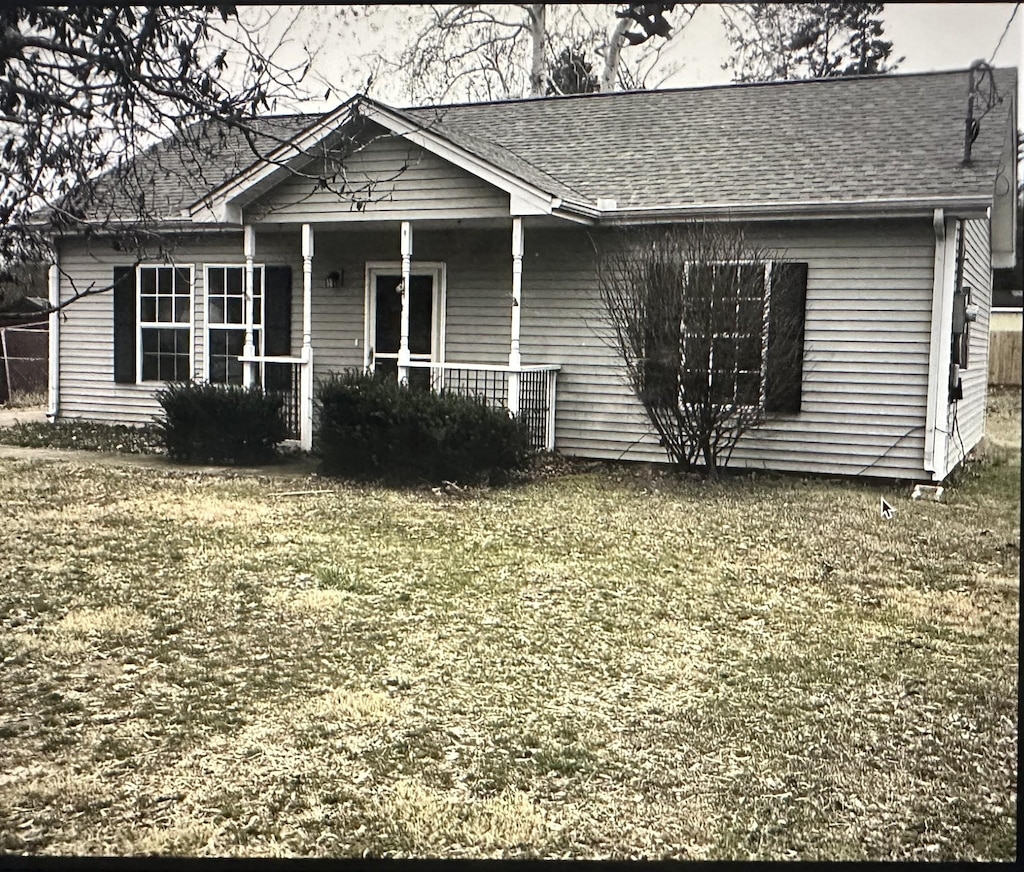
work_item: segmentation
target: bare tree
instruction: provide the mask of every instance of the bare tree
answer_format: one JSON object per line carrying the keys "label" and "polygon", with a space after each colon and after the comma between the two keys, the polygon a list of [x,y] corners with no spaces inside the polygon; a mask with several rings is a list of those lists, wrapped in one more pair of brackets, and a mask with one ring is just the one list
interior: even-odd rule
{"label": "bare tree", "polygon": [[[740,435],[764,421],[766,406],[769,330],[768,311],[773,269],[780,269],[766,250],[748,241],[742,229],[725,224],[695,223],[624,231],[599,247],[598,280],[601,300],[613,343],[624,363],[628,382],[645,410],[672,463],[687,471],[703,466],[703,473],[713,480],[727,466]],[[782,361],[786,348],[799,355],[802,331],[796,323],[787,329],[779,319],[772,319],[773,358]]]}
{"label": "bare tree", "polygon": [[[169,257],[179,238],[165,223],[179,211],[183,191],[194,200],[260,159],[269,158],[311,120],[307,117],[273,114],[282,103],[290,108],[307,98],[303,78],[312,59],[307,52],[289,64],[276,60],[299,9],[275,13],[259,9],[237,13],[232,7],[35,6],[0,9],[0,264],[53,259],[48,240],[63,234],[110,239],[134,261]],[[335,136],[300,154],[294,148],[277,162],[308,183],[308,190],[333,191],[356,209],[374,196],[372,188],[389,180],[350,179],[345,168],[345,159],[374,140],[358,123],[351,135]],[[84,296],[110,291],[111,283],[76,286],[72,276],[64,275],[73,288],[61,308]]]}
{"label": "bare tree", "polygon": [[891,60],[892,42],[883,38],[883,3],[842,3],[755,3],[723,5],[721,16],[733,51],[722,69],[731,69],[737,81],[765,81],[804,78],[818,78],[883,73],[895,70],[903,59]]}
{"label": "bare tree", "polygon": [[401,73],[414,102],[463,100],[472,102],[542,95],[560,90],[551,82],[561,54],[567,47],[577,53],[591,53],[586,60],[601,71],[597,81],[600,90],[607,91],[622,87],[646,87],[657,68],[668,74],[662,53],[668,37],[689,22],[699,4],[629,4],[624,6],[571,4],[466,4],[449,6],[430,5],[413,39],[389,65]]}
{"label": "bare tree", "polygon": [[232,7],[166,6],[28,6],[0,10],[0,260],[45,258],[50,233],[117,229],[126,238],[150,234],[162,216],[152,176],[139,177],[135,170],[144,165],[152,175],[155,163],[136,160],[156,147],[159,172],[177,172],[187,189],[218,185],[223,179],[205,177],[211,156],[218,154],[228,131],[243,143],[248,155],[238,157],[246,165],[285,141],[286,129],[260,118],[274,111],[277,99],[301,97],[301,81],[309,56],[288,67],[274,61],[274,46],[260,46],[260,20],[241,21]]}

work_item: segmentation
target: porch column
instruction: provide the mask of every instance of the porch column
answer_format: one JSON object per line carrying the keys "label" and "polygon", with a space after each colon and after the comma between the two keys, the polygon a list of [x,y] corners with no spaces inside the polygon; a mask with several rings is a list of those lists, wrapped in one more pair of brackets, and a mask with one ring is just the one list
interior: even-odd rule
{"label": "porch column", "polygon": [[508,408],[512,415],[518,415],[520,396],[520,375],[517,370],[521,365],[520,340],[521,310],[522,276],[524,245],[522,221],[520,217],[513,217],[511,245],[512,251],[512,298],[511,321],[511,338],[509,358],[509,367],[514,369],[509,374]]}
{"label": "porch column", "polygon": [[398,380],[404,384],[408,383],[410,358],[409,341],[409,296],[411,277],[411,260],[413,248],[413,240],[411,222],[403,221],[401,225],[402,286],[401,304],[400,343],[398,354]]}
{"label": "porch column", "polygon": [[245,329],[242,355],[245,360],[243,364],[243,384],[248,387],[255,384],[256,366],[251,359],[255,356],[254,335],[254,268],[255,230],[253,226],[248,224],[243,226],[243,251],[245,263],[244,274],[244,313],[243,313]]}
{"label": "porch column", "polygon": [[303,307],[300,392],[300,447],[308,452],[312,446],[313,422],[313,358],[311,338],[312,266],[314,251],[314,234],[310,224],[302,224],[303,291]]}

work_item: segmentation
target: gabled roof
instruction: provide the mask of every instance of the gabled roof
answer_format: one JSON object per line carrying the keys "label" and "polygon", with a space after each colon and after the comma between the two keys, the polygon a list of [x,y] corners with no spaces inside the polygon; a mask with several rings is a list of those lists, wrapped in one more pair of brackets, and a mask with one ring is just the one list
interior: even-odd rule
{"label": "gabled roof", "polygon": [[[360,96],[325,115],[269,117],[255,122],[273,133],[313,141],[333,135],[355,111],[500,186],[549,200],[565,211],[594,217],[710,211],[779,213],[809,207],[837,213],[868,205],[937,206],[983,209],[990,201],[1007,123],[1015,120],[1016,69],[995,70],[996,89],[1005,99],[983,118],[969,165],[962,162],[969,71],[861,77],[601,94],[399,109]],[[253,153],[238,131],[224,128],[200,176],[172,154],[175,149],[161,145],[139,160],[162,162],[163,170],[154,174],[154,201],[168,218],[196,212],[211,196],[236,197],[251,184],[270,185],[275,167],[250,160]]]}
{"label": "gabled roof", "polygon": [[480,177],[511,195],[513,206],[527,213],[550,213],[560,207],[563,198],[569,198],[576,210],[593,211],[581,196],[553,177],[504,149],[501,145],[472,135],[448,130],[432,120],[421,121],[405,111],[391,108],[360,94],[309,124],[288,143],[270,151],[264,159],[206,194],[188,207],[188,215],[201,220],[230,220],[232,216],[240,216],[238,209],[289,175],[291,169],[312,159],[319,146],[349,133],[356,142],[361,141],[360,122],[367,120],[388,134],[401,137]]}

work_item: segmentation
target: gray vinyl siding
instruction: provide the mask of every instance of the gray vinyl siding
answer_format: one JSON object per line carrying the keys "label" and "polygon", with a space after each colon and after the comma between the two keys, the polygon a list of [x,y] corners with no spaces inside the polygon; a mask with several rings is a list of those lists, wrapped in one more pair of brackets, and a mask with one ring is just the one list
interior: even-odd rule
{"label": "gray vinyl siding", "polygon": [[948,425],[951,435],[947,450],[947,467],[951,469],[963,460],[964,452],[969,452],[983,437],[988,383],[989,328],[992,280],[990,251],[989,222],[983,219],[964,221],[964,285],[971,287],[971,303],[978,307],[978,319],[970,325],[968,367],[960,372],[963,398],[949,409]]}
{"label": "gray vinyl siding", "polygon": [[[113,295],[108,291],[77,300],[66,308],[60,332],[60,419],[78,418],[104,422],[138,424],[150,422],[160,411],[154,395],[163,383],[116,384],[113,375]],[[210,264],[243,264],[241,232],[212,235],[203,241],[179,245],[173,264],[193,267],[193,375],[198,378],[204,374],[205,334],[205,265]],[[90,287],[107,288],[112,282],[114,266],[131,266],[132,256],[115,250],[105,241],[86,242],[69,240],[60,244],[61,280],[61,300],[68,300],[75,291]],[[292,348],[296,353],[301,346],[301,259],[299,255],[299,233],[261,236],[257,240],[257,263],[290,264],[293,270],[292,321]]]}
{"label": "gray vinyl siding", "polygon": [[[929,221],[884,223],[824,222],[787,227],[758,227],[755,240],[791,259],[809,263],[802,411],[796,416],[776,416],[742,439],[732,459],[735,466],[812,472],[903,477],[919,476],[922,470],[927,383],[934,238]],[[666,458],[624,380],[617,354],[610,346],[597,295],[589,243],[583,232],[527,232],[523,298],[523,363],[559,362],[564,366],[559,378],[556,446],[566,453],[607,458],[662,460]]]}
{"label": "gray vinyl siding", "polygon": [[432,154],[401,139],[387,137],[373,141],[346,161],[344,185],[339,178],[331,184],[333,191],[318,185],[317,177],[326,173],[321,162],[302,170],[303,176],[290,176],[245,209],[246,221],[298,221],[312,223],[339,221],[354,222],[377,221],[384,219],[411,220],[434,218],[465,219],[505,217],[509,215],[510,199],[508,194]]}

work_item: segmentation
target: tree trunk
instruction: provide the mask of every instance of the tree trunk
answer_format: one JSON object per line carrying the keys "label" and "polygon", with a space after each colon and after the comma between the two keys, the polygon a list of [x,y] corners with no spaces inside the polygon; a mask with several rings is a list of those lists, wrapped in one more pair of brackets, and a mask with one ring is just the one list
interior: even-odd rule
{"label": "tree trunk", "polygon": [[702,442],[702,452],[705,463],[705,476],[708,481],[718,481],[717,457],[717,453],[714,446],[708,441]]}
{"label": "tree trunk", "polygon": [[546,84],[545,55],[546,29],[546,4],[534,4],[529,7],[529,27],[532,46],[532,52],[529,82],[530,86],[530,95],[534,97],[543,96]]}
{"label": "tree trunk", "polygon": [[615,89],[622,48],[625,42],[625,34],[630,24],[630,20],[622,17],[617,23],[612,34],[606,55],[604,68],[600,79],[599,88],[600,92],[609,92]]}

